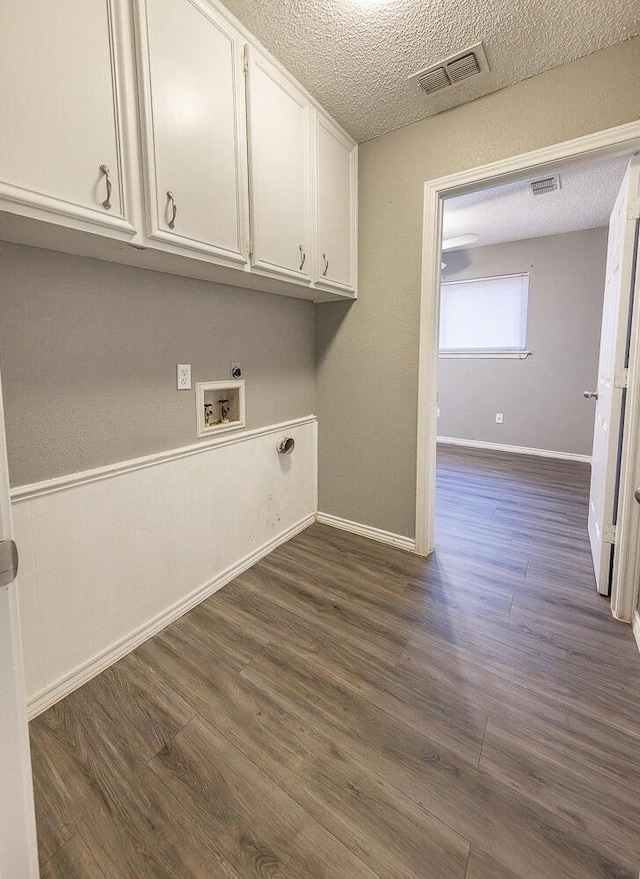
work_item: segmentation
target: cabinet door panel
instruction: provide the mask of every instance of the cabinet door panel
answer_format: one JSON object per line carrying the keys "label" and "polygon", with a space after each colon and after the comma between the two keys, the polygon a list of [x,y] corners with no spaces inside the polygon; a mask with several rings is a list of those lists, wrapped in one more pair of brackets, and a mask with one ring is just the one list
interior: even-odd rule
{"label": "cabinet door panel", "polygon": [[100,169],[101,164],[108,166],[112,187],[110,216],[124,215],[120,180],[118,130],[114,98],[115,90],[112,52],[111,5],[107,0],[65,0],[64,7],[50,0],[5,0],[0,5],[0,31],[4,36],[0,60],[0,100],[4,120],[0,128],[0,195],[6,194],[5,184],[22,192],[26,203],[40,204],[39,197],[62,200],[72,205],[104,213],[102,203],[106,198],[106,180]]}
{"label": "cabinet door panel", "polygon": [[[239,47],[232,29],[210,9],[187,0],[146,0],[149,113],[150,117],[149,148],[150,193],[152,198],[151,236],[159,232],[164,239],[243,260],[240,194],[240,143],[241,131],[238,108]],[[173,213],[167,191],[174,195],[176,206],[175,226],[172,231],[168,225]]]}
{"label": "cabinet door panel", "polygon": [[317,153],[318,173],[317,214],[318,284],[343,288],[354,289],[355,181],[354,147],[346,141],[338,131],[319,115],[317,127]]}
{"label": "cabinet door panel", "polygon": [[305,279],[310,278],[309,230],[310,220],[309,143],[309,107],[304,97],[265,60],[255,53],[249,52],[249,83],[250,171],[252,236],[254,244],[254,265],[274,273]]}

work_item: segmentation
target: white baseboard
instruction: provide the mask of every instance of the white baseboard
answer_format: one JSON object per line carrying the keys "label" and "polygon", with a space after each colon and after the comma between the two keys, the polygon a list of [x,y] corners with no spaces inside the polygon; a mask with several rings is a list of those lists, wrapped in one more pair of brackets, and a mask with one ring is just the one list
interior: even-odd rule
{"label": "white baseboard", "polygon": [[211,580],[205,583],[189,595],[88,662],[83,664],[34,695],[27,703],[28,719],[32,719],[109,667],[144,642],[156,634],[244,572],[279,546],[305,529],[315,521],[315,514],[311,514],[255,550]]}
{"label": "white baseboard", "polygon": [[455,445],[465,447],[492,450],[548,458],[586,463],[591,463],[591,456],[567,452],[533,448],[466,439],[437,436],[437,442],[444,445]]}
{"label": "white baseboard", "polygon": [[633,614],[632,621],[632,625],[633,633],[639,650],[640,652],[640,612],[637,608]]}
{"label": "white baseboard", "polygon": [[352,533],[408,551],[415,552],[415,540],[411,538],[393,533],[324,513],[318,512],[316,516],[316,521],[329,526]]}

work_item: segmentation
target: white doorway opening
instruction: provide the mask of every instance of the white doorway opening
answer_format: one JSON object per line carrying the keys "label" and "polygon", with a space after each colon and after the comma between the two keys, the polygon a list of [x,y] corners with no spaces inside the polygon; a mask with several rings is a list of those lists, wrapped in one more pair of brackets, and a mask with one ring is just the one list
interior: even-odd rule
{"label": "white doorway opening", "polygon": [[[437,381],[443,199],[538,175],[553,175],[569,164],[628,154],[640,148],[640,123],[633,123],[425,183],[424,196],[424,220],[419,379],[416,532],[416,550],[425,555],[434,548],[435,470],[436,465],[437,407]],[[612,583],[611,612],[619,619],[630,621],[636,604],[639,561],[640,510],[633,500],[634,483],[640,478],[640,406],[634,388],[640,387],[639,321],[635,321],[629,352],[629,392],[623,428],[623,452],[620,465],[620,487],[616,560]]]}

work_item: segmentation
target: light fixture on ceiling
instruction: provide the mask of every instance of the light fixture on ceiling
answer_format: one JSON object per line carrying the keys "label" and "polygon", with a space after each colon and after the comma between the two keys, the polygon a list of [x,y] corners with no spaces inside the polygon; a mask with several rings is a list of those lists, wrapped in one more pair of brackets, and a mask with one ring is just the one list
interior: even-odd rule
{"label": "light fixture on ceiling", "polygon": [[459,249],[469,246],[478,241],[479,235],[473,233],[469,233],[442,240],[442,251],[447,251]]}

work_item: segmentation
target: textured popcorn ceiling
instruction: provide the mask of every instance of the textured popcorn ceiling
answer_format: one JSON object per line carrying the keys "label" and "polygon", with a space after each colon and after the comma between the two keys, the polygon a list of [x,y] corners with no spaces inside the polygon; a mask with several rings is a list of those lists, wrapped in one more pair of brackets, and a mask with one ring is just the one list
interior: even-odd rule
{"label": "textured popcorn ceiling", "polygon": [[447,199],[444,204],[443,239],[471,233],[479,235],[478,241],[470,246],[478,247],[499,243],[599,227],[608,225],[610,215],[630,157],[623,157],[587,164],[576,165],[560,172],[561,189],[547,194],[532,196],[529,181],[549,175],[539,174],[525,180]]}
{"label": "textured popcorn ceiling", "polygon": [[[271,51],[359,143],[460,104],[627,39],[640,33],[640,4],[635,0],[223,0],[224,5]],[[427,97],[417,86],[406,81],[411,74],[479,41],[483,40],[492,70],[441,94]]]}

